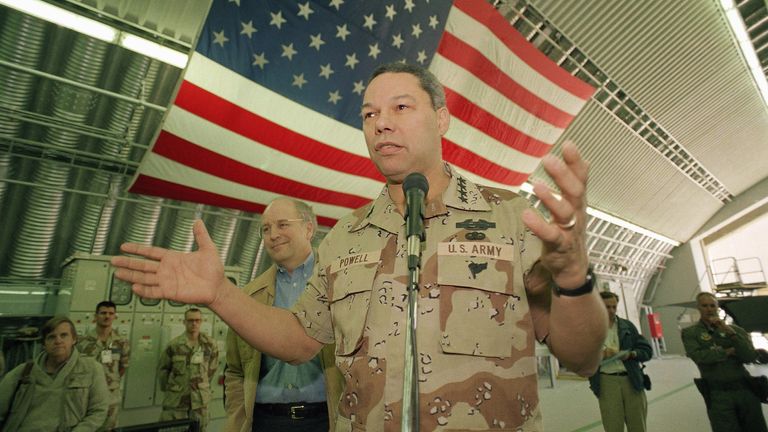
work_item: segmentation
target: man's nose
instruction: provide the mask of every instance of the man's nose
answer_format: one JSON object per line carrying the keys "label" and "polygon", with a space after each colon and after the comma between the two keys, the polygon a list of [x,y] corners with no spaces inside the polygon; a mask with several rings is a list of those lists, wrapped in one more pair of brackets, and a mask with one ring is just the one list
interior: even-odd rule
{"label": "man's nose", "polygon": [[392,122],[390,116],[384,112],[380,112],[376,117],[375,125],[377,133],[382,133],[386,131],[392,131]]}

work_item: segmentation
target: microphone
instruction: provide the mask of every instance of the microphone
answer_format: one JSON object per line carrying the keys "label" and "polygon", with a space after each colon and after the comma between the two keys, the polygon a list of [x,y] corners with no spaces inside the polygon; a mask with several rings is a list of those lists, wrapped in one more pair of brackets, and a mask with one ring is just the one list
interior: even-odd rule
{"label": "microphone", "polygon": [[405,179],[402,186],[406,197],[406,234],[408,249],[408,269],[419,267],[420,255],[420,243],[425,240],[424,221],[424,206],[426,197],[429,187],[428,182],[424,175],[415,172],[408,175]]}
{"label": "microphone", "polygon": [[418,366],[416,359],[418,355],[416,332],[418,312],[418,287],[421,257],[421,242],[426,239],[424,227],[424,207],[427,193],[429,188],[427,180],[424,175],[414,172],[407,176],[402,185],[406,200],[405,219],[406,217],[407,260],[409,277],[406,321],[404,363],[403,396],[401,427],[402,432],[418,432],[419,418]]}

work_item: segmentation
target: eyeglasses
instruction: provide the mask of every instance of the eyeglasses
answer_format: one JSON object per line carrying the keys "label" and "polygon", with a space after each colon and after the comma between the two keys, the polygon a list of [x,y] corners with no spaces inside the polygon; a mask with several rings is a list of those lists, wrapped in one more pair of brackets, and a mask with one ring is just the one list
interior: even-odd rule
{"label": "eyeglasses", "polygon": [[278,232],[283,232],[288,229],[293,222],[303,222],[304,220],[300,218],[295,218],[291,219],[283,219],[279,220],[274,223],[263,223],[261,226],[260,231],[263,237],[264,236],[268,235],[272,232],[273,228]]}

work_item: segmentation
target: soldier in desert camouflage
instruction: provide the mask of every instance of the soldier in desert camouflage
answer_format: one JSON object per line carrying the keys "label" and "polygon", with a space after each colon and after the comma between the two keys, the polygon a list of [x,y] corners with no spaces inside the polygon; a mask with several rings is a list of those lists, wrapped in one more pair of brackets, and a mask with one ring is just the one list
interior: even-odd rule
{"label": "soldier in desert camouflage", "polygon": [[80,338],[76,347],[85,356],[91,357],[101,364],[104,370],[107,386],[110,392],[109,408],[107,414],[107,418],[104,425],[100,430],[111,430],[116,427],[119,414],[119,409],[122,402],[121,381],[127,369],[130,356],[130,341],[120,335],[118,331],[113,328],[113,323],[117,316],[116,311],[116,305],[110,301],[103,301],[97,304],[95,315],[96,326],[85,335]]}
{"label": "soldier in desert camouflage", "polygon": [[185,333],[171,340],[167,347],[162,352],[159,369],[159,376],[160,388],[164,392],[163,409],[161,416],[161,421],[182,419],[199,419],[201,432],[205,431],[208,421],[208,406],[211,396],[211,381],[218,367],[218,347],[213,339],[200,331],[203,316],[198,308],[190,308],[185,313]]}
{"label": "soldier in desert camouflage", "polygon": [[173,298],[206,303],[244,338],[258,349],[289,362],[300,363],[314,356],[324,344],[336,342],[336,362],[346,381],[336,421],[336,430],[398,431],[401,425],[407,270],[403,180],[412,172],[421,172],[429,181],[425,218],[426,234],[419,285],[418,346],[420,431],[493,429],[538,431],[542,429],[536,379],[535,340],[544,341],[566,367],[585,376],[596,371],[607,326],[606,311],[593,287],[585,242],[587,164],[571,144],[563,148],[564,163],[549,155],[541,163],[562,192],[559,200],[547,186],[536,183],[534,191],[552,216],[549,222],[528,208],[528,201],[512,192],[476,185],[442,160],[441,139],[451,122],[442,87],[432,74],[420,67],[399,63],[382,66],[371,77],[363,98],[362,114],[363,130],[371,159],[388,182],[374,201],[340,220],[320,245],[315,274],[291,312],[254,304],[226,279],[214,245],[200,220],[193,227],[200,250],[187,254],[134,244],[123,244],[122,251],[150,258],[146,260],[124,257],[112,259],[119,277],[132,282],[140,296]]}

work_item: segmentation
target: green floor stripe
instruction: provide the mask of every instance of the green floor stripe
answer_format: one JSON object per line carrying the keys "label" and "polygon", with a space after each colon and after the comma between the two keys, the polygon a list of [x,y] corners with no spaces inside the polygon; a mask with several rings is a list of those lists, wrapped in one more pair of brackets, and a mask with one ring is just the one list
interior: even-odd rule
{"label": "green floor stripe", "polygon": [[[648,402],[649,406],[657,402],[673,395],[690,387],[695,384],[691,381],[690,383],[659,396]],[[598,426],[602,426],[602,420],[597,421],[581,427],[570,432],[583,432],[588,431]]]}

